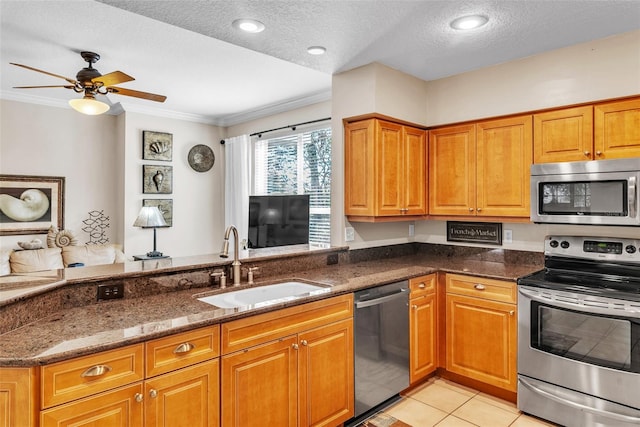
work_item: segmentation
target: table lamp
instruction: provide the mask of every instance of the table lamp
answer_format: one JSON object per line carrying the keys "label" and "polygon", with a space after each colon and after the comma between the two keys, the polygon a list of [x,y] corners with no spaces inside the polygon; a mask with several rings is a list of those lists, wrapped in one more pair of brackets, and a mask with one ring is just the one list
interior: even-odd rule
{"label": "table lamp", "polygon": [[153,228],[153,251],[146,253],[147,257],[151,258],[162,257],[164,253],[156,251],[156,228],[167,226],[162,213],[156,206],[146,206],[142,207],[133,225],[134,227]]}

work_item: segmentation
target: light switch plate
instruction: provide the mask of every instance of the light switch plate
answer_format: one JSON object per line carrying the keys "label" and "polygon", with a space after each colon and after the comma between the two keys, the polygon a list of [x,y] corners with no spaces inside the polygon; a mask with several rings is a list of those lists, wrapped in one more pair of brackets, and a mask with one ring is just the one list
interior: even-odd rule
{"label": "light switch plate", "polygon": [[513,241],[512,230],[508,229],[505,229],[504,232],[503,239],[503,243],[512,243]]}

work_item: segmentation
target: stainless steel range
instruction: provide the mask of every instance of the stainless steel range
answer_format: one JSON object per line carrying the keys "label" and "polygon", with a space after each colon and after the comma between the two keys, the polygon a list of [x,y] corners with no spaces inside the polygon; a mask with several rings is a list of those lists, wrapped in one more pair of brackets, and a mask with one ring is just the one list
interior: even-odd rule
{"label": "stainless steel range", "polygon": [[[524,412],[567,426],[639,426],[640,420],[640,239],[549,236],[545,240],[545,269],[518,279],[518,408]],[[640,235],[640,229],[633,227],[630,234]]]}

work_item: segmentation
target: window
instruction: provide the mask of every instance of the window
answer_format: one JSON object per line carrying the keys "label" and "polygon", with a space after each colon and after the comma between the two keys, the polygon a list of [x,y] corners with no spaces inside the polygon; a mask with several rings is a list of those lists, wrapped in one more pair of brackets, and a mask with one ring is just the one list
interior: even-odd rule
{"label": "window", "polygon": [[261,139],[254,142],[254,195],[283,194],[310,194],[310,228],[309,243],[318,246],[330,246],[330,207],[331,185],[331,127],[327,127],[269,139]]}

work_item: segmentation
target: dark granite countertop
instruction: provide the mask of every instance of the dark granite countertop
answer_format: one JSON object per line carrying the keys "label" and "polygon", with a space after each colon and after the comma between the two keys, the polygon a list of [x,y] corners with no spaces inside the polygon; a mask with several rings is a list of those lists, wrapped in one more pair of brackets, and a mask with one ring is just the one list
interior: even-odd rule
{"label": "dark granite countertop", "polygon": [[399,257],[326,266],[272,276],[261,283],[267,283],[289,278],[296,278],[331,285],[331,290],[326,293],[258,308],[220,309],[200,301],[195,297],[237,289],[227,289],[223,291],[208,287],[193,288],[135,298],[127,298],[120,300],[103,301],[93,304],[62,309],[52,314],[0,335],[0,366],[32,366],[41,365],[161,337],[238,318],[351,292],[368,287],[406,279],[438,271],[468,274],[490,278],[514,281],[519,277],[540,269],[540,264],[517,262],[500,262],[476,256],[442,256],[430,254],[419,254]]}

